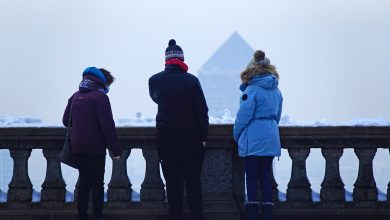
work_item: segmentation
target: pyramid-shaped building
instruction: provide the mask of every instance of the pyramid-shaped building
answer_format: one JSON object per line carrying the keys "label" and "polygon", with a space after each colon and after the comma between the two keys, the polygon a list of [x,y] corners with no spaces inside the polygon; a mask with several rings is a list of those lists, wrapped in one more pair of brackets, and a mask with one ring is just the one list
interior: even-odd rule
{"label": "pyramid-shaped building", "polygon": [[252,56],[254,51],[248,43],[236,32],[229,37],[211,57],[206,62],[198,73],[198,77],[202,85],[206,98],[209,109],[209,115],[215,117],[220,117],[224,115],[225,109],[229,110],[231,114],[235,117],[239,106],[239,97],[241,93],[239,89],[240,83],[240,74],[245,68],[249,62]]}

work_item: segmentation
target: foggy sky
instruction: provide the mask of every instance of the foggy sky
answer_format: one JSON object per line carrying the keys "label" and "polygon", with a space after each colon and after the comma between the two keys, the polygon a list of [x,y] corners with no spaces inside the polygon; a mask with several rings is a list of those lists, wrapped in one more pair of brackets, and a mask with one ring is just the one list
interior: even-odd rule
{"label": "foggy sky", "polygon": [[67,100],[77,89],[83,69],[89,66],[103,67],[111,71],[117,80],[111,87],[109,95],[115,118],[132,117],[139,110],[146,116],[154,116],[157,106],[149,99],[147,80],[153,74],[162,70],[164,66],[164,52],[169,39],[174,38],[183,49],[190,73],[195,74],[207,60],[229,36],[236,31],[255,49],[262,49],[277,67],[281,76],[280,88],[284,96],[284,113],[297,120],[327,119],[337,121],[344,121],[359,117],[383,117],[390,121],[390,0],[324,0],[314,1],[310,0],[234,1],[221,0],[173,1],[155,1],[37,0],[0,0],[0,73],[1,79],[0,116],[30,116],[40,118],[49,123],[60,123]]}

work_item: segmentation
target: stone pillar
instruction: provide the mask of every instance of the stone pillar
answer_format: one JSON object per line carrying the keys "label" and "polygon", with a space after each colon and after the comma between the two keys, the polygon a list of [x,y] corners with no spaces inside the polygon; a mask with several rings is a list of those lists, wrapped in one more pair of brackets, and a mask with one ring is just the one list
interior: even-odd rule
{"label": "stone pillar", "polygon": [[31,149],[23,149],[18,148],[14,149],[10,149],[10,155],[14,161],[12,181],[9,184],[9,188],[8,192],[7,197],[8,202],[12,203],[27,202],[32,202],[32,184],[29,177],[28,172],[28,159],[31,154]]}
{"label": "stone pillar", "polygon": [[322,148],[322,154],[325,158],[326,162],[325,174],[324,179],[321,185],[320,197],[322,201],[327,201],[331,202],[338,201],[345,201],[345,193],[344,184],[341,178],[340,174],[339,165],[339,161],[343,153],[343,149],[330,149]]}
{"label": "stone pillar", "polygon": [[159,159],[157,151],[155,148],[147,148],[141,150],[145,159],[146,165],[145,175],[143,183],[141,184],[141,188],[140,193],[141,201],[165,201],[165,195],[164,184],[161,179],[160,172]]}
{"label": "stone pillar", "polygon": [[373,174],[373,160],[376,153],[377,149],[354,149],[355,153],[359,160],[359,167],[358,176],[356,181],[354,185],[353,196],[353,201],[377,201],[377,192],[376,183]]}
{"label": "stone pillar", "polygon": [[127,165],[126,163],[131,151],[130,149],[124,149],[122,150],[121,159],[119,160],[113,160],[112,172],[112,176],[109,185],[108,183],[108,188],[107,193],[108,201],[131,201],[132,188],[131,187],[132,185],[129,179],[127,172]]}
{"label": "stone pillar", "polygon": [[310,152],[310,148],[303,149],[288,149],[289,154],[292,160],[292,168],[290,182],[289,180],[287,191],[287,201],[294,201],[305,202],[312,201],[312,192],[310,187],[311,185],[307,177],[306,166],[306,160]]}
{"label": "stone pillar", "polygon": [[[218,144],[225,144],[223,143],[215,143],[217,147],[210,147],[213,145],[209,144],[210,148],[206,148],[206,151],[202,169],[202,183],[203,197],[204,201],[235,201],[234,197],[241,196],[241,189],[237,188],[233,189],[233,187],[238,187],[235,185],[241,181],[239,176],[233,177],[233,169],[232,152],[230,149],[218,148]],[[240,188],[244,189],[242,184]]]}
{"label": "stone pillar", "polygon": [[61,203],[65,202],[65,196],[66,192],[65,187],[66,185],[63,179],[59,160],[59,156],[61,151],[60,149],[43,149],[43,154],[47,161],[46,177],[42,185],[41,198],[41,202],[57,202]]}

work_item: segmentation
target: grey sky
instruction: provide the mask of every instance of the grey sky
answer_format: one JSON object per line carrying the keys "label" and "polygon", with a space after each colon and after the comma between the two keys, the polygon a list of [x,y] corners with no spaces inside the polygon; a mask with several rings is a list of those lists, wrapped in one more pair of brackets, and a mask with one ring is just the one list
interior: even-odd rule
{"label": "grey sky", "polygon": [[0,0],[0,73],[2,85],[0,89],[0,115],[15,116],[31,116],[41,118],[50,123],[59,123],[68,98],[77,88],[83,69],[88,66],[104,67],[112,71],[118,80],[113,84],[109,94],[115,118],[132,117],[138,110],[151,117],[156,113],[156,107],[148,98],[147,79],[153,74],[161,70],[164,65],[164,51],[170,38],[174,38],[183,49],[190,72],[196,74],[203,64],[234,31],[238,31],[245,40],[255,49],[263,49],[278,68],[281,76],[280,86],[284,96],[284,113],[297,120],[311,120],[325,118],[336,121],[347,120],[357,117],[373,117],[382,116],[390,121],[390,0],[327,0],[315,1],[311,0],[233,1],[224,0],[170,1],[154,1],[38,0]]}

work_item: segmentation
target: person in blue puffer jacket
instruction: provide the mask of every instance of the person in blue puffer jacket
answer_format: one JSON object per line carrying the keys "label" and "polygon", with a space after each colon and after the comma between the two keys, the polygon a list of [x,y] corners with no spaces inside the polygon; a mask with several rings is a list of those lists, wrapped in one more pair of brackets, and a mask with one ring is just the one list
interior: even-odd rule
{"label": "person in blue puffer jacket", "polygon": [[246,178],[246,184],[248,201],[245,203],[247,219],[254,220],[258,219],[258,211],[259,203],[257,199],[257,180],[260,180],[263,200],[261,203],[263,219],[270,220],[272,215],[272,186],[271,175],[273,158],[281,155],[281,146],[278,125],[281,115],[283,98],[278,86],[278,82],[279,76],[274,65],[270,65],[270,60],[266,57],[263,51],[258,50],[254,53],[254,57],[250,62],[247,68],[240,75],[242,82],[240,89],[243,92],[240,98],[240,104],[233,130],[234,139],[238,144],[239,156],[244,158],[244,162]]}

